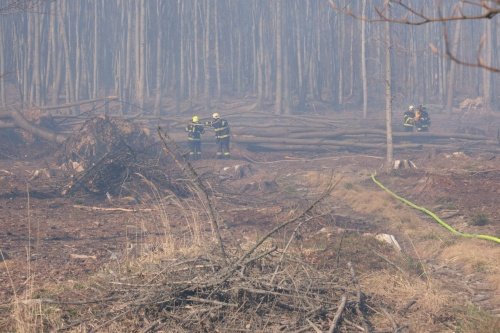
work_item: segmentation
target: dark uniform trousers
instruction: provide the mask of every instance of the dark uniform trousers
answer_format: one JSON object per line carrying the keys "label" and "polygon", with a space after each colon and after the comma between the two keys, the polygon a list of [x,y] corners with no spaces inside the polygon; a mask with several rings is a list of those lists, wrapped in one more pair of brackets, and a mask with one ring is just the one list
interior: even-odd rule
{"label": "dark uniform trousers", "polygon": [[190,151],[189,154],[189,158],[195,160],[201,158],[201,136],[204,132],[204,128],[202,124],[196,123],[190,123],[186,128],[186,132],[188,132],[188,143]]}
{"label": "dark uniform trousers", "polygon": [[224,119],[218,119],[213,121],[211,125],[215,129],[216,142],[218,145],[217,158],[230,158],[230,132],[228,122]]}

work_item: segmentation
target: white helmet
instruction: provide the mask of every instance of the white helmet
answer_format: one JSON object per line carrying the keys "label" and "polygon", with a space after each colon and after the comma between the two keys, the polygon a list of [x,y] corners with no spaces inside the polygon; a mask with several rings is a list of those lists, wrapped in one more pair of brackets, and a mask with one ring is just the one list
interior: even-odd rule
{"label": "white helmet", "polygon": [[415,107],[414,105],[410,105],[408,108],[409,111],[414,111]]}
{"label": "white helmet", "polygon": [[215,119],[220,119],[220,114],[216,112],[212,114],[212,118]]}

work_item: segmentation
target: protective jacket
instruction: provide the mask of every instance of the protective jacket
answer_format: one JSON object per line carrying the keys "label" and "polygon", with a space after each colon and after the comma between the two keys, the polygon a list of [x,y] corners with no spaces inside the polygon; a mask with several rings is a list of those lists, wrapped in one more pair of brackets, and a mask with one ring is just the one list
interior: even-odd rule
{"label": "protective jacket", "polygon": [[185,131],[188,132],[188,140],[193,141],[199,141],[201,140],[201,136],[204,132],[204,126],[203,124],[191,122],[186,126]]}
{"label": "protective jacket", "polygon": [[403,123],[404,129],[409,131],[413,130],[414,123],[415,113],[414,111],[406,111],[404,114],[403,119]]}
{"label": "protective jacket", "polygon": [[219,141],[226,140],[224,139],[229,139],[230,131],[228,122],[224,119],[220,118],[215,120],[210,125],[214,128],[216,140]]}
{"label": "protective jacket", "polygon": [[420,110],[420,117],[415,122],[415,126],[419,132],[424,131],[428,131],[431,123],[430,118],[428,113],[425,109],[421,109],[423,110]]}

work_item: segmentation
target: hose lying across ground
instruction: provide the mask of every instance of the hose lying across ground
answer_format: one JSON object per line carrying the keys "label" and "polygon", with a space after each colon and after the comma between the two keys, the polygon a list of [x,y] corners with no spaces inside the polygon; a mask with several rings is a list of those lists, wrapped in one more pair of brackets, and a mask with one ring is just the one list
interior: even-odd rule
{"label": "hose lying across ground", "polygon": [[372,174],[371,178],[377,185],[392,196],[411,207],[421,211],[432,217],[436,221],[445,228],[454,234],[457,235],[468,238],[477,238],[497,242],[495,243],[500,243],[500,238],[493,236],[488,235],[476,234],[465,233],[458,231],[446,223],[442,220],[434,213],[423,207],[419,206],[404,198],[396,194],[387,188],[381,183],[376,179],[374,174]]}

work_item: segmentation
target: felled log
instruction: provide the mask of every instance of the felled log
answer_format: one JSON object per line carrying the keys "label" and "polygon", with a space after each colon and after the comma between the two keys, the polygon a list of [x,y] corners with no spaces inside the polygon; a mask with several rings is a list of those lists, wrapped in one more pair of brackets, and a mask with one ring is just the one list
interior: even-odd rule
{"label": "felled log", "polygon": [[[235,136],[234,141],[239,144],[260,144],[267,145],[269,144],[290,146],[294,145],[301,146],[316,146],[318,147],[323,146],[327,147],[330,146],[347,147],[369,149],[378,149],[385,148],[385,143],[378,144],[366,143],[362,143],[350,140],[339,141],[323,140],[302,139],[284,138],[263,138],[257,137]],[[401,144],[399,145],[394,145],[394,148],[406,149],[421,148],[421,145],[415,144]]]}
{"label": "felled log", "polygon": [[108,96],[108,97],[89,100],[80,101],[66,104],[47,106],[42,106],[37,108],[44,111],[62,109],[76,107],[74,106],[78,106],[104,101],[110,102],[109,101],[117,100],[119,98],[116,96]]}
{"label": "felled log", "polygon": [[35,125],[30,122],[16,109],[11,109],[13,110],[8,111],[11,118],[14,124],[18,127],[36,136],[41,138],[52,142],[61,143],[65,141],[66,137],[62,135],[40,127]]}

